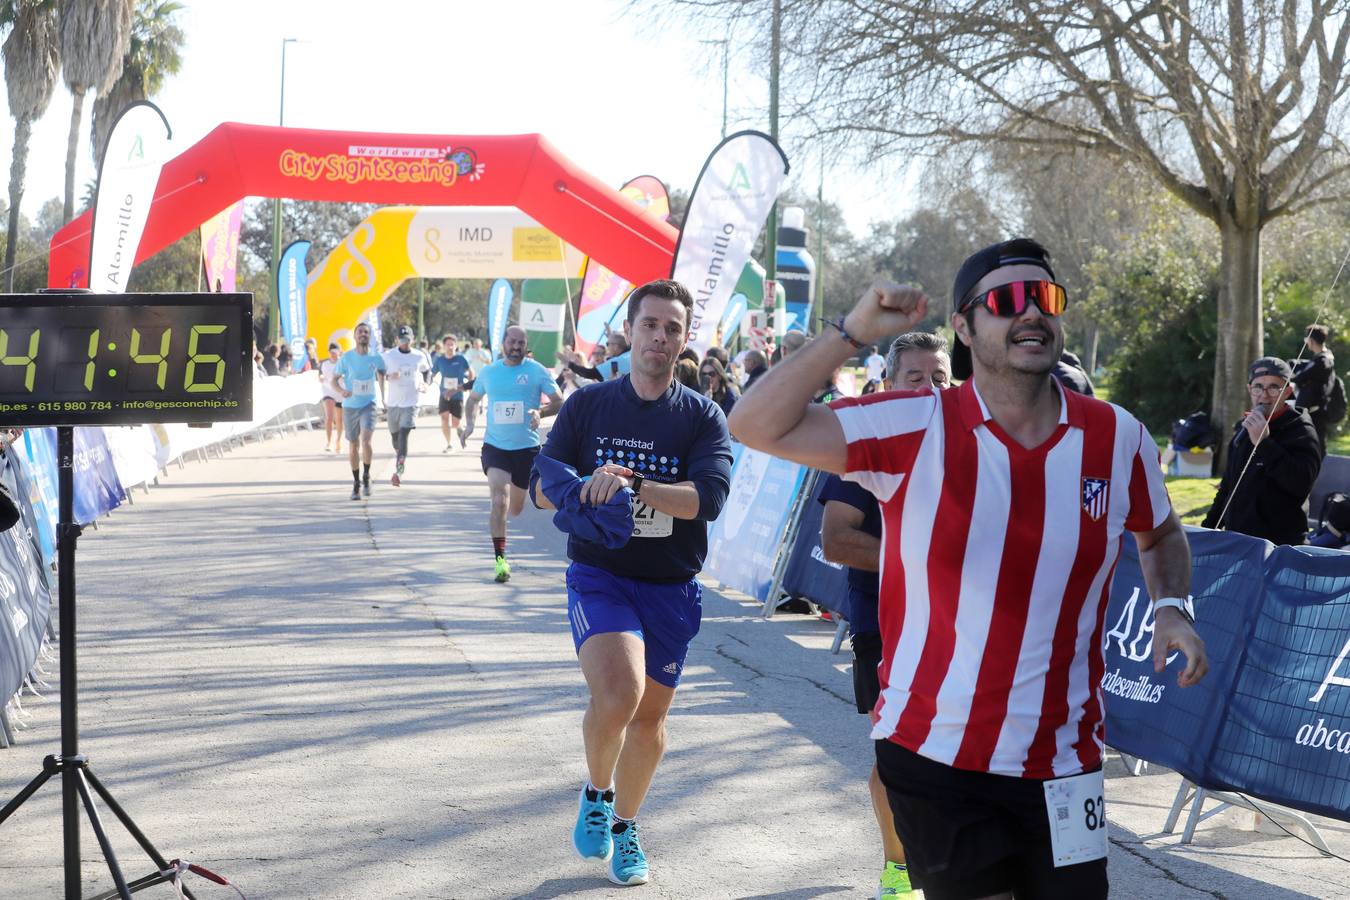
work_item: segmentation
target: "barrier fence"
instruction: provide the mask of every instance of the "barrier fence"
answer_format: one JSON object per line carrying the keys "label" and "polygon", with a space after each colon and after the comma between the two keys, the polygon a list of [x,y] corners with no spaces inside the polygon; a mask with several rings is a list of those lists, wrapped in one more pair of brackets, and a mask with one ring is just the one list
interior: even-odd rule
{"label": "barrier fence", "polygon": [[[55,429],[26,429],[20,442],[1,445],[0,474],[23,510],[23,521],[0,535],[0,748],[14,742],[12,711],[21,713],[20,695],[25,686],[36,695],[43,674],[39,663],[51,635],[51,591],[57,512]],[[259,378],[254,382],[253,419],[249,422],[223,423],[204,428],[173,425],[75,429],[74,511],[81,524],[91,524],[131,499],[130,489],[155,483],[170,464],[194,455],[204,458],[212,452],[222,453],[236,442],[311,422],[319,413],[320,388],[316,372],[308,372],[285,378]]]}
{"label": "barrier fence", "polygon": [[[1292,808],[1350,820],[1350,551],[1277,546],[1244,535],[1187,527],[1194,563],[1192,594],[1199,633],[1205,641],[1212,670],[1200,684],[1182,691],[1175,683],[1184,661],[1173,657],[1163,674],[1154,674],[1152,658],[1153,618],[1133,539],[1125,538],[1104,618],[1106,738],[1122,754],[1173,768],[1191,783],[1209,791],[1236,792]],[[733,488],[720,520],[711,527],[708,575],[763,602],[766,616],[788,599],[800,596],[846,617],[846,571],[824,559],[820,545],[819,479],[797,467],[775,470],[753,450],[738,452],[732,476]]]}

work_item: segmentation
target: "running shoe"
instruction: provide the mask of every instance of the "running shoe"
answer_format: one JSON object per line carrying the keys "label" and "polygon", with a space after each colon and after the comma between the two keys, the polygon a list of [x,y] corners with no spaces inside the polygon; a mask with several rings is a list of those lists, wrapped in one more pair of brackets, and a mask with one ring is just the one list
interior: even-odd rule
{"label": "running shoe", "polygon": [[509,580],[511,574],[509,565],[504,557],[499,556],[495,558],[495,581],[499,583],[503,583]]}
{"label": "running shoe", "polygon": [[354,485],[351,492],[350,499],[354,501],[360,499],[360,490],[358,485]]}
{"label": "running shoe", "polygon": [[[606,802],[603,793],[584,787],[580,790],[578,815],[572,837],[574,848],[583,859],[593,859],[608,861],[612,855],[613,845],[610,828],[613,809],[613,802]],[[588,799],[588,793],[595,793],[595,799]]]}
{"label": "running shoe", "polygon": [[461,450],[467,447],[467,436],[464,429],[462,428],[456,430],[460,442]]}
{"label": "running shoe", "polygon": [[398,458],[396,461],[396,473],[400,475],[404,473],[405,467],[405,458]]}
{"label": "running shoe", "polygon": [[397,471],[391,475],[391,484],[396,487],[400,486],[400,476]]}
{"label": "running shoe", "polygon": [[447,443],[442,453],[448,453],[452,452],[453,448],[453,444]]}
{"label": "running shoe", "polygon": [[610,863],[608,876],[610,881],[619,885],[638,885],[647,883],[649,871],[645,855],[638,841],[638,826],[636,822],[629,822],[622,832],[612,833],[613,847],[614,851]]}
{"label": "running shoe", "polygon": [[405,466],[404,460],[400,458],[396,462],[395,472],[391,475],[391,484],[394,486],[400,486],[401,482],[401,475],[403,474]]}
{"label": "running shoe", "polygon": [[362,493],[364,497],[369,498],[371,495],[371,486],[369,480],[363,480],[362,487]]}
{"label": "running shoe", "polygon": [[896,897],[913,893],[906,865],[892,862],[887,862],[881,874],[878,890],[875,896],[877,900]]}

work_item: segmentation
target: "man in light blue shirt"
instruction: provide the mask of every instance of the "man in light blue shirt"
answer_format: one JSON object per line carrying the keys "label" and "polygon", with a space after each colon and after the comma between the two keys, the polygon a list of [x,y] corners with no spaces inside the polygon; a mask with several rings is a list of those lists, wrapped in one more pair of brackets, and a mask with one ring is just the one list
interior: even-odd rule
{"label": "man in light blue shirt", "polygon": [[[497,582],[506,582],[511,575],[505,552],[507,518],[517,516],[523,508],[534,458],[541,444],[538,428],[541,417],[555,416],[563,401],[557,385],[548,369],[533,359],[526,359],[527,337],[523,328],[513,326],[507,329],[503,343],[503,357],[480,370],[468,399],[464,432],[465,438],[474,431],[478,402],[487,394],[487,425],[482,452],[482,468],[488,479],[491,500],[490,529],[493,545]],[[541,397],[547,397],[549,404],[541,409]]]}
{"label": "man in light blue shirt", "polygon": [[[343,354],[335,370],[335,381],[341,393],[345,434],[349,442],[349,457],[354,484],[351,493],[352,500],[370,496],[370,471],[373,455],[372,439],[375,421],[375,403],[377,379],[382,387],[386,365],[382,357],[371,350],[371,327],[364,322],[357,325],[354,331],[355,348]],[[362,467],[358,470],[358,450]]]}

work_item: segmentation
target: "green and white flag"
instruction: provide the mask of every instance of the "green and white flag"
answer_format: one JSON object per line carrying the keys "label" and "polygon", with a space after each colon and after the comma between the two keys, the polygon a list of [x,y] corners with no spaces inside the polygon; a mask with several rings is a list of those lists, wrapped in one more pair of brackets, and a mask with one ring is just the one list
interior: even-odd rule
{"label": "green and white flag", "polygon": [[88,285],[95,293],[121,293],[125,291],[154,198],[161,171],[168,156],[171,131],[163,113],[152,103],[140,100],[122,111],[110,134],[101,163],[94,204]]}

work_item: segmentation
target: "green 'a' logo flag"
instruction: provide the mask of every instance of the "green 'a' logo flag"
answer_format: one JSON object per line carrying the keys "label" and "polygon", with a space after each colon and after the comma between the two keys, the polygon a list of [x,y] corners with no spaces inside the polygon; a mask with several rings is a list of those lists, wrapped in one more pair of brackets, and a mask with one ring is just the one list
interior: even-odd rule
{"label": "green 'a' logo flag", "polygon": [[129,151],[127,160],[138,159],[144,161],[145,155],[143,140],[139,133]]}
{"label": "green 'a' logo flag", "polygon": [[738,162],[727,185],[727,190],[731,192],[748,191],[752,189],[750,180],[743,164]]}

